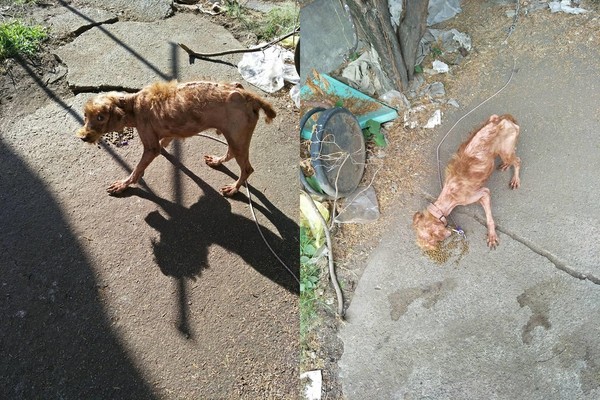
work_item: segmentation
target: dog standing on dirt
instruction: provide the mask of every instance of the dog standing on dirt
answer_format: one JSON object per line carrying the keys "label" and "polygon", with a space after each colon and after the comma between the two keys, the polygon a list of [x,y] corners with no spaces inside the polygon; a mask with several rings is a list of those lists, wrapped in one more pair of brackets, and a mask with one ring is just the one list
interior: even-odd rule
{"label": "dog standing on dirt", "polygon": [[75,134],[85,142],[97,143],[105,133],[122,130],[126,127],[136,127],[143,146],[143,155],[136,167],[126,179],[116,181],[106,189],[111,194],[120,193],[130,185],[137,183],[152,160],[159,155],[161,147],[166,147],[173,138],[187,138],[212,127],[225,137],[228,145],[226,154],[220,157],[208,155],[204,156],[206,164],[212,167],[217,167],[231,158],[235,158],[241,170],[239,178],[234,184],[226,185],[220,189],[223,195],[228,196],[234,195],[253,171],[249,159],[249,149],[251,138],[259,117],[259,110],[264,110],[267,124],[277,115],[270,104],[256,95],[246,90],[238,83],[217,83],[200,81],[184,83],[173,82],[157,82],[133,94],[117,92],[101,94],[87,101],[84,107],[85,125]]}
{"label": "dog standing on dirt", "polygon": [[487,232],[487,243],[490,248],[495,248],[499,243],[491,210],[490,190],[483,186],[493,172],[495,159],[498,155],[502,161],[498,168],[503,171],[513,165],[514,173],[509,185],[513,189],[520,187],[520,159],[515,154],[516,144],[520,129],[515,119],[509,113],[501,116],[493,115],[478,129],[474,130],[469,139],[462,144],[447,167],[444,185],[441,193],[436,201],[432,203],[422,212],[417,212],[413,218],[413,226],[417,235],[417,242],[420,247],[427,250],[433,250],[441,242],[451,235],[451,231],[447,226],[447,217],[456,206],[463,206],[478,202],[482,205],[486,216]]}

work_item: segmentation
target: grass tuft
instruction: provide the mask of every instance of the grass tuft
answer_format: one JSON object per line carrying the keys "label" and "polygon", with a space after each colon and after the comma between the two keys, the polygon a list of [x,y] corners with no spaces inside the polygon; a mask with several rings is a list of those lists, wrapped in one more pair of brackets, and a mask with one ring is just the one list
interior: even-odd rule
{"label": "grass tuft", "polygon": [[28,26],[21,21],[17,20],[10,22],[0,24],[0,61],[15,56],[20,55],[33,56],[39,49],[39,45],[47,36],[46,30],[40,26]]}
{"label": "grass tuft", "polygon": [[246,29],[254,33],[259,41],[270,41],[274,39],[290,32],[299,24],[299,7],[291,3],[274,8],[265,14],[255,12],[251,12],[243,6],[239,0],[225,0],[227,16],[236,20]]}
{"label": "grass tuft", "polygon": [[314,240],[311,236],[308,228],[302,226],[300,229],[300,322],[300,340],[301,348],[305,350],[310,347],[308,343],[310,340],[310,333],[317,319],[317,311],[316,304],[318,300],[315,291],[319,280],[320,268],[318,264],[312,259],[315,254]]}

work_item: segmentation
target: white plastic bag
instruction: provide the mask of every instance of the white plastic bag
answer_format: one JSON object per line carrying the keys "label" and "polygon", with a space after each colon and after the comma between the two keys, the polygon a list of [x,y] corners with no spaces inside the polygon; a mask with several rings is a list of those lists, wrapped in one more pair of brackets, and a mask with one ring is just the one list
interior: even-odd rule
{"label": "white plastic bag", "polygon": [[341,210],[335,218],[335,222],[340,223],[365,223],[372,222],[378,219],[380,214],[376,194],[374,188],[370,186],[366,188],[360,186],[344,200]]}
{"label": "white plastic bag", "polygon": [[434,25],[441,22],[449,19],[453,17],[458,13],[462,11],[460,7],[460,0],[431,0],[428,6],[428,10],[427,25],[429,26]]}
{"label": "white plastic bag", "polygon": [[300,79],[293,64],[293,53],[279,46],[273,46],[261,51],[245,53],[238,65],[238,71],[245,80],[252,84],[269,93],[275,92],[281,89],[284,85],[285,80],[296,85]]}

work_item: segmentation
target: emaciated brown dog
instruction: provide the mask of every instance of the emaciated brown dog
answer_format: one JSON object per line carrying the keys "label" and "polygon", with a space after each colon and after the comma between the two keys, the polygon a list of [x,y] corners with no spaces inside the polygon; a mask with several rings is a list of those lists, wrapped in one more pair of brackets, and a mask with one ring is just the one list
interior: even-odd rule
{"label": "emaciated brown dog", "polygon": [[184,83],[173,81],[155,83],[133,94],[117,92],[111,92],[99,95],[87,101],[84,107],[85,125],[75,134],[84,141],[92,143],[98,142],[104,133],[121,131],[126,127],[136,127],[143,146],[143,155],[136,167],[126,179],[116,181],[106,189],[112,194],[121,192],[130,185],[138,182],[147,167],[160,152],[161,147],[166,147],[173,138],[187,138],[207,129],[214,128],[225,137],[228,144],[227,153],[221,157],[208,155],[204,157],[206,164],[214,168],[235,157],[241,171],[239,178],[234,184],[227,185],[221,188],[221,194],[228,196],[234,195],[253,171],[249,159],[249,146],[261,109],[265,112],[267,124],[275,117],[276,113],[270,104],[256,95],[243,89],[240,83],[217,83],[200,81]]}
{"label": "emaciated brown dog", "polygon": [[483,186],[493,172],[495,159],[498,155],[502,161],[498,168],[504,171],[513,165],[514,173],[509,185],[513,190],[520,186],[519,172],[520,168],[520,161],[515,152],[516,144],[520,129],[515,120],[511,115],[506,114],[501,116],[493,115],[478,129],[474,130],[469,139],[462,144],[447,167],[443,189],[437,200],[429,205],[423,212],[417,212],[413,218],[413,226],[417,234],[417,242],[420,247],[427,250],[433,250],[441,242],[451,235],[451,231],[447,226],[447,217],[456,206],[462,206],[479,202],[485,211],[487,227],[487,243],[490,248],[495,248],[499,243],[491,210],[490,190]]}

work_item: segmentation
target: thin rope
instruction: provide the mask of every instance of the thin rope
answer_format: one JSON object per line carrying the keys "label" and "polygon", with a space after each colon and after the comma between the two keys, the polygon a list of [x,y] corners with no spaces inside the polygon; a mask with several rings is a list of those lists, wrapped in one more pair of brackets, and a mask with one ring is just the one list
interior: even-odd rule
{"label": "thin rope", "polygon": [[[278,255],[273,249],[270,245],[265,237],[259,224],[253,207],[251,194],[249,188],[247,180],[245,183],[251,214],[256,225],[259,233],[264,242],[270,251],[283,266],[293,277],[300,285],[299,279],[287,265]],[[227,142],[219,138],[210,135],[199,133],[196,135],[207,138],[221,143],[227,146]]]}

